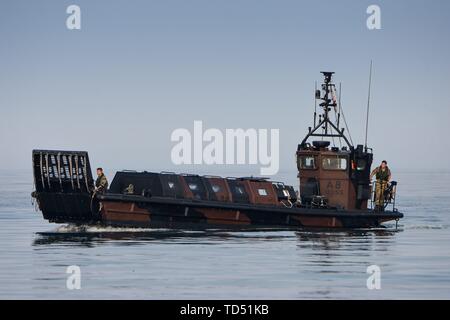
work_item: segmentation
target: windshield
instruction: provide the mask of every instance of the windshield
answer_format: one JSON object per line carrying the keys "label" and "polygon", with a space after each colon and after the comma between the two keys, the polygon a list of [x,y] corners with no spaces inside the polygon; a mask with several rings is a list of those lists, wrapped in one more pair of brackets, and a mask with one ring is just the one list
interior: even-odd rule
{"label": "windshield", "polygon": [[322,168],[326,170],[346,170],[347,168],[347,157],[345,156],[330,156],[322,159]]}
{"label": "windshield", "polygon": [[300,168],[303,169],[316,169],[315,158],[314,156],[300,156]]}

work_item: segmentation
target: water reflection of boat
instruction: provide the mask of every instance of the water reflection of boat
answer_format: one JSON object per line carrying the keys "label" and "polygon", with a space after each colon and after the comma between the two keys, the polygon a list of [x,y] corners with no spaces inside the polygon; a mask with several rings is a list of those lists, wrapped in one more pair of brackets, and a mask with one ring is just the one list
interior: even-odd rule
{"label": "water reflection of boat", "polygon": [[[33,194],[44,217],[51,222],[64,223],[68,222],[122,226],[161,228],[235,228],[239,229],[261,227],[312,228],[363,228],[378,227],[385,221],[397,221],[404,216],[395,207],[396,182],[392,184],[385,196],[385,207],[392,203],[392,210],[373,211],[368,205],[371,198],[370,171],[373,155],[370,149],[361,145],[354,146],[344,133],[344,129],[340,127],[341,113],[335,86],[331,80],[333,72],[323,72],[325,79],[321,90],[316,90],[316,99],[321,101],[320,106],[324,112],[317,117],[314,113],[314,125],[298,146],[296,154],[300,189],[298,196],[293,187],[263,178],[246,177],[242,178],[226,178],[183,174],[121,171],[116,173],[109,190],[104,194],[96,194],[93,190],[93,180],[87,152],[77,152],[42,150],[33,150],[33,165],[36,190]],[[312,137],[319,137],[320,141],[307,142]],[[329,145],[339,140],[340,147]]]}
{"label": "water reflection of boat", "polygon": [[176,241],[185,244],[207,244],[212,245],[231,240],[243,242],[283,240],[295,237],[299,247],[305,246],[311,248],[330,250],[338,248],[344,242],[357,238],[365,239],[369,242],[379,238],[389,239],[401,230],[380,229],[376,230],[369,229],[365,230],[326,230],[318,231],[318,229],[308,230],[264,229],[259,229],[240,231],[234,231],[227,229],[215,230],[190,231],[175,229],[128,229],[107,227],[99,228],[86,225],[77,225],[60,230],[37,233],[33,245],[36,246],[59,245],[92,247],[105,245],[112,241],[116,244],[118,240],[121,246],[143,245],[156,242]]}

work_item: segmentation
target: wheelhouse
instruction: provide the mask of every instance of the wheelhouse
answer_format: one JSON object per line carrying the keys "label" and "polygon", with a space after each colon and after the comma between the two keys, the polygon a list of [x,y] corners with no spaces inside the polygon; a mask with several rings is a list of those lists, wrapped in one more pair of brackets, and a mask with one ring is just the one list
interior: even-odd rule
{"label": "wheelhouse", "polygon": [[[297,149],[297,165],[300,189],[300,197],[303,205],[310,206],[331,207],[348,210],[362,210],[367,209],[367,205],[370,198],[370,169],[373,157],[371,149],[360,145],[354,146],[344,133],[344,128],[340,128],[341,111],[336,92],[335,85],[331,82],[332,72],[322,72],[325,78],[322,90],[316,90],[316,100],[321,100],[320,107],[324,108],[318,122],[316,111],[314,115],[314,128],[309,127],[309,131]],[[310,137],[321,137],[320,141],[307,142]],[[331,121],[331,111],[334,111],[334,119]],[[336,141],[341,147],[335,146]],[[332,141],[334,146],[329,147]]]}

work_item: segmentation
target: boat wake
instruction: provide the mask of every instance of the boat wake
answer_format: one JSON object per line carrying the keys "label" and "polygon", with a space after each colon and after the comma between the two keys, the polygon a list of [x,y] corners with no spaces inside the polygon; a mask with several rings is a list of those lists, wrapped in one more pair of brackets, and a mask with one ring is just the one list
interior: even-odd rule
{"label": "boat wake", "polygon": [[414,230],[434,230],[432,229],[438,230],[442,230],[449,229],[450,227],[450,225],[438,224],[429,225],[425,225],[419,224],[421,225],[414,225],[404,226],[404,229],[409,230],[407,229]]}
{"label": "boat wake", "polygon": [[160,229],[152,228],[140,228],[124,227],[102,226],[88,225],[70,224],[62,225],[51,231],[51,233],[62,233],[60,234],[69,233],[110,233],[114,232],[121,233],[125,232],[130,233],[128,232],[143,233],[163,231],[168,231],[171,229],[167,229],[159,228]]}

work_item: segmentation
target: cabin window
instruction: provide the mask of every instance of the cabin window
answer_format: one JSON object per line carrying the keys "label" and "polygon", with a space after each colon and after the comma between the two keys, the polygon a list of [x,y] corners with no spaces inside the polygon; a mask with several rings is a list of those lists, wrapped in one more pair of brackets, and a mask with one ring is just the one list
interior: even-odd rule
{"label": "cabin window", "polygon": [[198,185],[194,183],[191,183],[188,185],[190,189],[194,191],[198,189]]}
{"label": "cabin window", "polygon": [[245,194],[244,189],[242,187],[238,186],[236,186],[235,189],[236,193],[241,194]]}
{"label": "cabin window", "polygon": [[267,196],[267,192],[266,189],[258,189],[258,194],[261,196]]}
{"label": "cabin window", "polygon": [[313,156],[300,156],[300,169],[315,169],[316,167],[315,161],[315,157]]}
{"label": "cabin window", "polygon": [[347,168],[347,158],[344,156],[329,156],[331,157],[326,157],[322,159],[322,168],[326,170],[346,170]]}
{"label": "cabin window", "polygon": [[358,171],[361,171],[365,170],[366,166],[366,160],[362,159],[357,159],[357,167],[356,167]]}
{"label": "cabin window", "polygon": [[212,185],[212,190],[216,193],[221,191],[221,187],[218,185]]}

